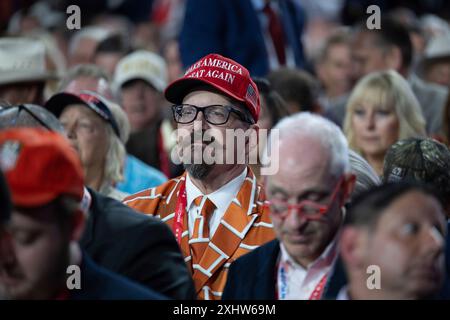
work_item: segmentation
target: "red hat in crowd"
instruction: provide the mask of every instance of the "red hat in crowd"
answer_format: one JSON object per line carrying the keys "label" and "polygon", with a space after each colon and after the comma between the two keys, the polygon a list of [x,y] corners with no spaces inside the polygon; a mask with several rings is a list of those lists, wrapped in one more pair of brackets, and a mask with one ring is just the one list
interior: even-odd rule
{"label": "red hat in crowd", "polygon": [[14,128],[0,132],[0,167],[3,172],[8,184],[14,205],[21,207],[37,207],[45,205],[62,195],[72,196],[81,203],[84,191],[84,180],[83,170],[79,159],[75,151],[70,145],[66,138],[57,133],[40,128]]}
{"label": "red hat in crowd", "polygon": [[256,123],[258,119],[260,111],[260,99],[258,90],[256,85],[251,78],[249,72],[245,67],[231,59],[222,56],[218,54],[209,54],[190,66],[183,77],[171,83],[165,90],[165,96],[168,101],[176,104],[180,104],[186,95],[195,90],[196,87],[206,84],[215,88],[227,96],[244,103],[247,107]]}

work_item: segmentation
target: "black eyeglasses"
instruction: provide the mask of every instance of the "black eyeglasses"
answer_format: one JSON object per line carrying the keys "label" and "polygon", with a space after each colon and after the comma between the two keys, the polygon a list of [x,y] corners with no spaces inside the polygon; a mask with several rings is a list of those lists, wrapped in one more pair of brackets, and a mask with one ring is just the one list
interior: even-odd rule
{"label": "black eyeglasses", "polygon": [[181,104],[179,105],[173,105],[172,110],[174,119],[177,123],[184,124],[188,124],[192,122],[196,119],[199,112],[202,112],[205,119],[208,123],[215,125],[221,125],[227,123],[229,119],[231,112],[235,114],[243,121],[252,124],[254,123],[253,119],[249,116],[243,112],[231,106],[225,105],[211,105],[201,108],[194,105],[186,104]]}
{"label": "black eyeglasses", "polygon": [[48,124],[37,115],[28,107],[27,106],[22,104],[23,105],[10,106],[6,106],[1,109],[0,110],[0,114],[6,112],[11,112],[11,110],[15,110],[17,107],[17,112],[15,116],[11,121],[10,126],[13,127],[17,125],[17,122],[19,118],[20,113],[23,109],[26,112],[35,120],[42,126],[49,130],[50,131],[54,131]]}

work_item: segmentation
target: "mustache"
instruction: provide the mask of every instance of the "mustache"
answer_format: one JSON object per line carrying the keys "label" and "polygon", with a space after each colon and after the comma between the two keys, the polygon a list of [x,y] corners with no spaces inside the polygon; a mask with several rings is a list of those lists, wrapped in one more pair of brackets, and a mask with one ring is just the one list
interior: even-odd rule
{"label": "mustache", "polygon": [[183,148],[191,146],[195,143],[198,142],[204,143],[207,146],[213,143],[217,140],[215,136],[211,134],[210,134],[205,130],[201,130],[203,131],[192,131],[190,134],[183,137],[179,137],[179,141],[178,142],[179,146]]}

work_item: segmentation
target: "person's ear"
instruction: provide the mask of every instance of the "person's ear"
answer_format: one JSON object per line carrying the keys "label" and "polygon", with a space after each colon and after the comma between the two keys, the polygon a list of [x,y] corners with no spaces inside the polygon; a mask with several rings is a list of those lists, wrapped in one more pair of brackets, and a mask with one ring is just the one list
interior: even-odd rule
{"label": "person's ear", "polygon": [[259,129],[260,129],[258,124],[251,124],[247,130],[251,133],[249,135],[245,134],[245,149],[247,157],[255,148],[258,148],[259,144]]}
{"label": "person's ear", "polygon": [[347,201],[350,198],[355,186],[356,182],[356,175],[352,173],[348,173],[344,175],[343,190],[341,201],[340,205],[343,206]]}
{"label": "person's ear", "polygon": [[389,69],[392,69],[398,72],[401,72],[402,66],[403,65],[402,56],[400,48],[394,46],[388,50],[385,56],[386,61],[385,59],[387,65]]}
{"label": "person's ear", "polygon": [[72,218],[71,232],[71,236],[70,239],[77,242],[80,240],[83,234],[85,227],[85,222],[86,218],[84,213],[80,210],[77,210],[74,214]]}

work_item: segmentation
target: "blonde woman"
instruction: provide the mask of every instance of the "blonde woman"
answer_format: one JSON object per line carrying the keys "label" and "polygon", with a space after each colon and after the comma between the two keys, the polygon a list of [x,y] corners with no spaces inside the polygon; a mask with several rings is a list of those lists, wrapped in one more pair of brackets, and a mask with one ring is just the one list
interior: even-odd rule
{"label": "blonde woman", "polygon": [[69,140],[78,153],[84,170],[85,178],[85,184],[92,189],[117,200],[122,200],[127,194],[115,189],[115,184],[123,179],[123,166],[126,154],[125,148],[122,142],[124,132],[120,128],[110,108],[120,108],[97,93],[92,91],[82,90],[79,94],[63,93],[56,94],[46,103],[45,107],[58,117],[66,132]]}
{"label": "blonde woman", "polygon": [[361,79],[354,88],[347,104],[347,110],[344,125],[344,130],[350,147],[362,155],[375,170],[378,175],[382,176],[384,157],[388,148],[398,140],[413,137],[426,136],[425,121],[418,101],[405,79],[395,71],[390,70],[370,74]]}

